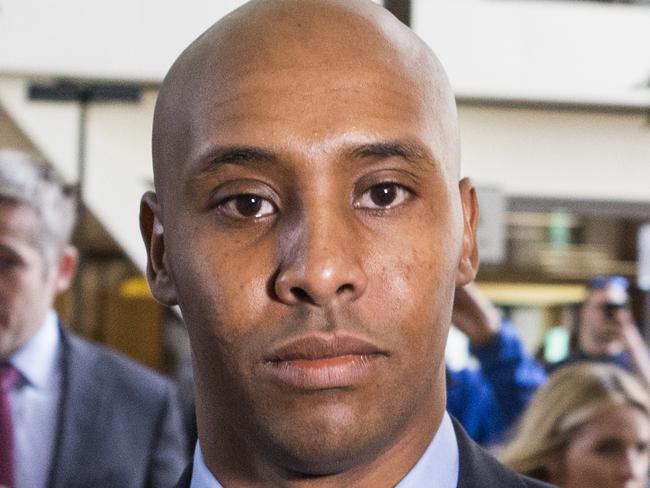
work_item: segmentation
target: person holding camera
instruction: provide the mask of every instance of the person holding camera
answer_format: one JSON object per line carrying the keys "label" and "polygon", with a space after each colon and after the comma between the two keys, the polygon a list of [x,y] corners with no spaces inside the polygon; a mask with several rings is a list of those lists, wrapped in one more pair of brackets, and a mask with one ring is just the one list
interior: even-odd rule
{"label": "person holding camera", "polygon": [[575,347],[566,359],[550,365],[549,370],[554,370],[567,364],[583,361],[607,362],[616,364],[634,373],[645,383],[650,386],[650,358],[647,347],[636,323],[629,305],[629,297],[628,293],[629,283],[624,276],[596,276],[588,283],[588,294],[580,309],[578,326],[575,332]]}

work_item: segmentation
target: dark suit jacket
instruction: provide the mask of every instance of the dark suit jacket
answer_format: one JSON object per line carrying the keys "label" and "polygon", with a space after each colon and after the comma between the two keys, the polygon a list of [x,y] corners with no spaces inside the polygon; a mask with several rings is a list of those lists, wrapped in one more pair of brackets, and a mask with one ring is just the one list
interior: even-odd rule
{"label": "dark suit jacket", "polygon": [[[454,427],[459,447],[459,478],[457,488],[551,488],[554,486],[515,473],[502,465],[472,440],[468,436],[458,422],[453,418]],[[190,464],[186,469],[175,488],[190,488],[192,465]],[[436,487],[436,481],[432,479],[431,488]]]}
{"label": "dark suit jacket", "polygon": [[502,465],[468,436],[458,422],[454,418],[454,426],[459,448],[459,458],[460,462],[458,488],[523,488],[527,487],[534,488],[549,488],[553,486],[515,473]]}
{"label": "dark suit jacket", "polygon": [[91,344],[62,330],[62,389],[58,415],[57,431],[50,475],[49,488],[164,488],[173,487],[187,461],[183,430],[174,386],[170,381],[106,348]]}

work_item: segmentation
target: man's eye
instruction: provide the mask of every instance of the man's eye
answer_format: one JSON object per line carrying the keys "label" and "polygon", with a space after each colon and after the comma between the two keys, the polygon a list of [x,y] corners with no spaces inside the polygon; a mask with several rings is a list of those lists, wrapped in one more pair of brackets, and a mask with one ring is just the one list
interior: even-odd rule
{"label": "man's eye", "polygon": [[219,209],[228,216],[236,218],[260,218],[275,213],[276,209],[273,203],[266,199],[256,195],[250,194],[242,194],[231,197],[219,204]]}
{"label": "man's eye", "polygon": [[605,455],[613,455],[623,450],[621,443],[615,440],[607,440],[600,443],[595,446],[595,450],[598,454]]}
{"label": "man's eye", "polygon": [[10,256],[0,256],[0,269],[6,270],[7,269],[11,269],[15,268],[21,264],[20,260],[14,257]]}
{"label": "man's eye", "polygon": [[389,209],[403,204],[411,196],[411,192],[404,187],[396,183],[387,182],[375,185],[367,190],[355,201],[354,205],[357,208],[372,209]]}

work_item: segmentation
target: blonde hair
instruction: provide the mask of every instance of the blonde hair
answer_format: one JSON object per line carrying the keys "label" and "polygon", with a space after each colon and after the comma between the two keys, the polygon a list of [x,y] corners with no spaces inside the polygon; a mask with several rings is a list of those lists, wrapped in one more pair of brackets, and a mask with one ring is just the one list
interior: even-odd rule
{"label": "blonde hair", "polygon": [[514,438],[501,453],[500,458],[503,463],[516,471],[549,482],[549,463],[556,462],[556,456],[565,449],[580,429],[587,423],[610,408],[617,406],[632,406],[639,409],[650,418],[650,392],[633,376],[619,367],[603,363],[583,363],[563,367],[550,376],[548,383],[537,392],[520,421]]}

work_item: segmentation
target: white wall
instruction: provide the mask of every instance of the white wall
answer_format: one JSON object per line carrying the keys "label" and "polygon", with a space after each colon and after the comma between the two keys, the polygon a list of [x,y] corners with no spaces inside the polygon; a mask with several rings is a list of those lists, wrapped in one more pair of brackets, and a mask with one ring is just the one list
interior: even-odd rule
{"label": "white wall", "polygon": [[29,80],[21,77],[4,76],[0,76],[0,102],[14,122],[28,137],[45,157],[57,166],[59,170],[66,180],[73,183],[77,179],[78,139],[78,123],[79,113],[78,106],[71,102],[54,103],[50,102],[36,102],[28,100],[28,92]]}
{"label": "white wall", "polygon": [[86,0],[0,0],[0,73],[111,79],[137,81],[160,81],[173,61],[188,44],[218,19],[243,4],[245,0],[114,0],[108,1]]}
{"label": "white wall", "polygon": [[457,94],[466,97],[538,100],[650,107],[650,5],[637,6],[584,2],[536,0],[413,0],[413,26],[415,31],[426,40],[442,60]]}
{"label": "white wall", "polygon": [[479,183],[496,186],[509,195],[650,202],[650,124],[644,114],[627,114],[583,111],[579,112],[516,108],[481,107],[461,105],[459,109],[461,128],[463,172]]}
{"label": "white wall", "polygon": [[151,133],[156,92],[150,91],[145,93],[139,104],[124,104],[92,105],[88,112],[88,136],[87,157],[88,169],[85,190],[85,201],[106,228],[135,263],[144,269],[146,261],[146,252],[140,236],[138,219],[140,198],[144,192],[153,188],[153,178],[151,160]]}
{"label": "white wall", "polygon": [[83,0],[0,0],[0,73],[31,74],[128,80],[160,81],[173,61],[188,44],[215,21],[244,2],[244,0],[113,0],[109,1]]}

